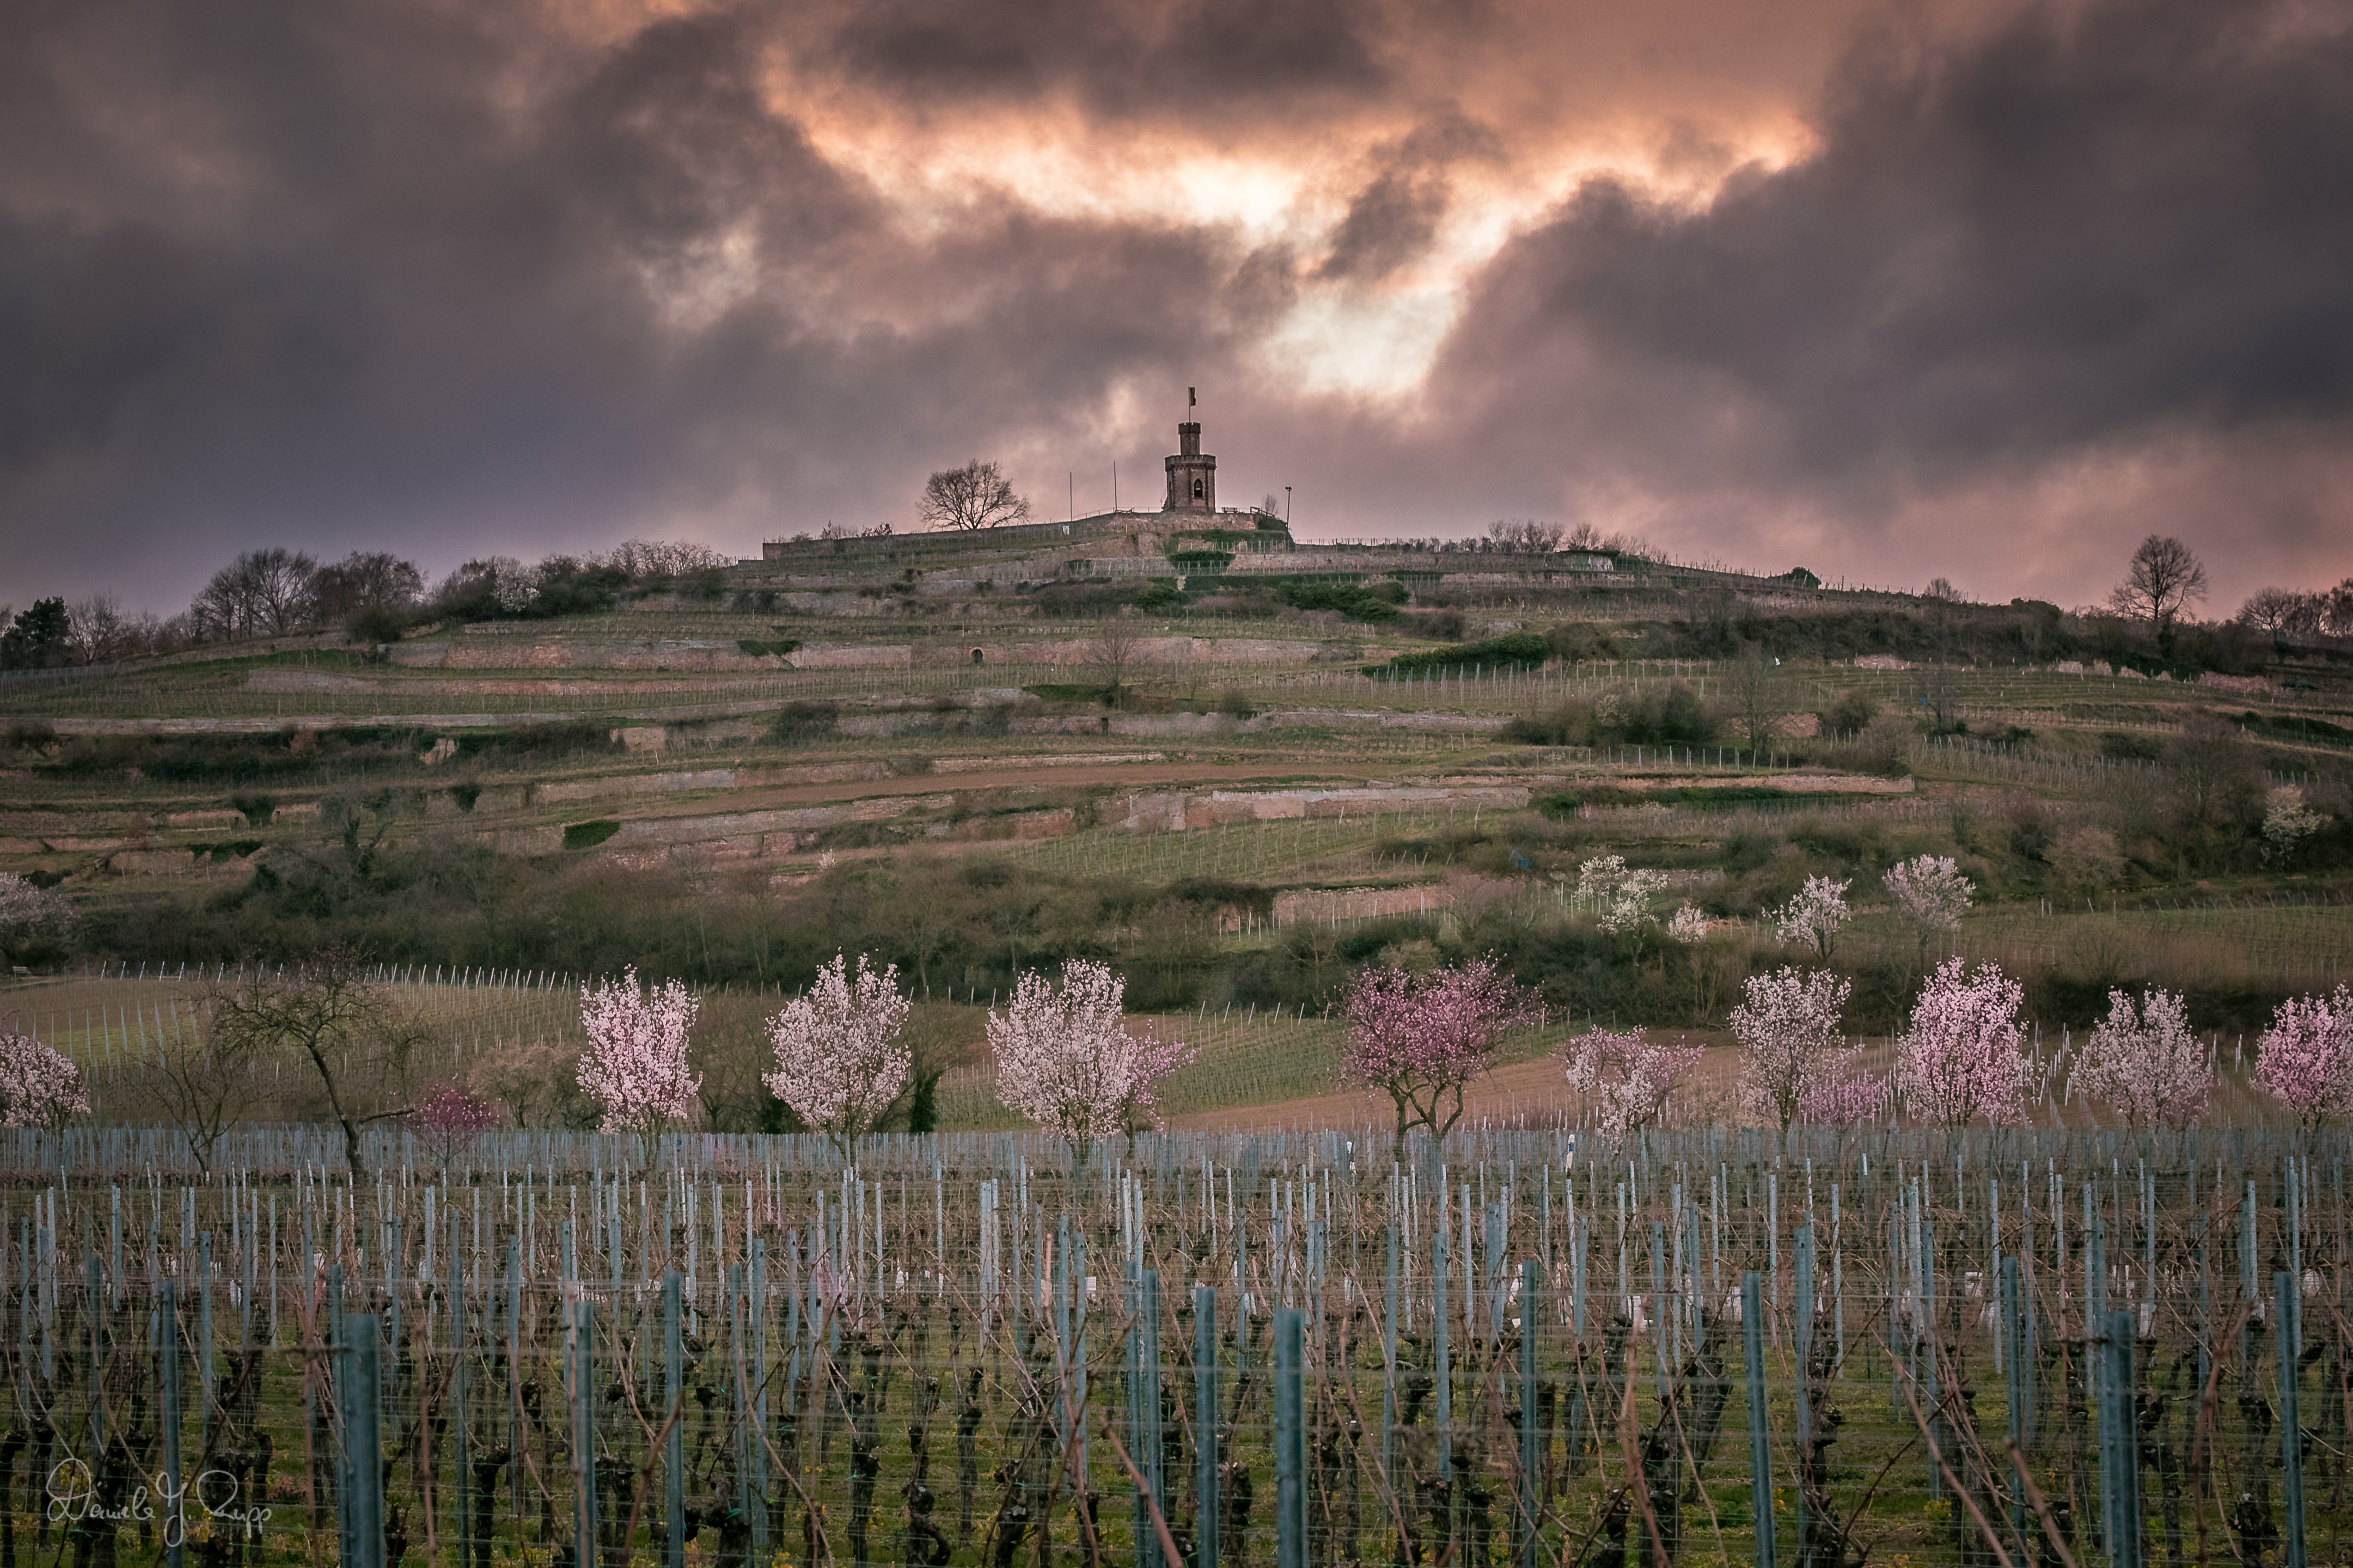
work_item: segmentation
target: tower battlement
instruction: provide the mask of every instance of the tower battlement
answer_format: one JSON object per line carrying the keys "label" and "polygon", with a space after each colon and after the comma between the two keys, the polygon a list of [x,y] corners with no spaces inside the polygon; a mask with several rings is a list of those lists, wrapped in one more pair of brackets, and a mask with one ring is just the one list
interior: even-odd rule
{"label": "tower battlement", "polygon": [[1215,491],[1217,458],[1201,453],[1201,425],[1190,420],[1179,424],[1179,451],[1165,459],[1167,483],[1164,511],[1215,512],[1218,509]]}

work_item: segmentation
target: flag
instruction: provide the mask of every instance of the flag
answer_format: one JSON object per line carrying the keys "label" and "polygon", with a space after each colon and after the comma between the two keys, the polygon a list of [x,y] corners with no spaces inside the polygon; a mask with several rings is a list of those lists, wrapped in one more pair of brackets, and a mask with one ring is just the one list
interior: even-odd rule
{"label": "flag", "polygon": [[1188,409],[1197,405],[1197,389],[1188,385]]}

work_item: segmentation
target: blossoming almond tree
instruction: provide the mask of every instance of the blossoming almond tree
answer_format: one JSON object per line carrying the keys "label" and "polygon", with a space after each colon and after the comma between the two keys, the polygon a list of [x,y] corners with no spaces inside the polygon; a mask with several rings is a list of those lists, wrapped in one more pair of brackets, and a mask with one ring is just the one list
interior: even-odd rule
{"label": "blossoming almond tree", "polygon": [[1844,895],[1852,881],[1834,881],[1826,876],[1810,876],[1799,893],[1773,914],[1780,940],[1786,943],[1810,945],[1824,961],[1831,957],[1838,932],[1851,917]]}
{"label": "blossoming almond tree", "polygon": [[1566,1047],[1566,1071],[1571,1088],[1586,1101],[1592,1126],[1612,1137],[1638,1130],[1663,1118],[1667,1099],[1704,1058],[1704,1047],[1681,1039],[1672,1044],[1649,1039],[1643,1027],[1615,1033],[1597,1027]]}
{"label": "blossoming almond tree", "polygon": [[1852,983],[1826,970],[1801,971],[1786,965],[1774,973],[1754,976],[1746,981],[1744,1001],[1730,1013],[1729,1023],[1743,1053],[1740,1091],[1745,1109],[1754,1117],[1777,1123],[1784,1131],[1800,1115],[1804,1100],[1843,1044],[1842,1018]]}
{"label": "blossoming almond tree", "polygon": [[1603,906],[1598,921],[1602,930],[1615,933],[1632,932],[1651,921],[1649,911],[1650,900],[1670,884],[1664,873],[1650,869],[1630,869],[1620,856],[1611,855],[1589,858],[1580,865],[1577,898],[1600,902]]}
{"label": "blossoming almond tree", "polygon": [[2265,843],[2264,858],[2275,864],[2284,864],[2292,858],[2299,843],[2328,825],[2329,816],[2308,809],[2301,786],[2283,784],[2267,791],[2266,810],[2261,830]]}
{"label": "blossoming almond tree", "polygon": [[577,1064],[577,1083],[602,1109],[602,1131],[633,1132],[642,1138],[649,1163],[654,1138],[668,1122],[691,1115],[702,1081],[688,1067],[688,1037],[700,1006],[680,981],[672,980],[656,990],[641,987],[633,965],[619,980],[604,979],[582,989],[582,1024],[590,1044]]}
{"label": "blossoming almond tree", "polygon": [[2109,1016],[2094,1028],[2072,1073],[2073,1087],[2120,1110],[2130,1125],[2183,1128],[2195,1123],[2204,1110],[2213,1084],[2205,1049],[2187,1022],[2184,996],[2161,990],[2148,990],[2138,1003],[2121,990],[2111,990]]}
{"label": "blossoming almond tree", "polygon": [[453,1081],[429,1095],[407,1118],[413,1131],[434,1155],[438,1163],[446,1167],[477,1138],[498,1123],[498,1113],[489,1102]]}
{"label": "blossoming almond tree", "polygon": [[2340,984],[2332,994],[2297,996],[2281,1004],[2259,1042],[2254,1081],[2311,1127],[2353,1110],[2353,989]]}
{"label": "blossoming almond tree", "polygon": [[1131,1035],[1122,1018],[1124,980],[1099,963],[1073,959],[1058,984],[1033,971],[1019,975],[1005,1012],[987,1015],[987,1035],[996,1062],[997,1096],[1018,1115],[1057,1130],[1082,1152],[1092,1140],[1128,1131],[1139,1119],[1157,1123],[1155,1085],[1170,1072],[1193,1059],[1195,1052],[1181,1042]]}
{"label": "blossoming almond tree", "polygon": [[90,1108],[83,1076],[74,1063],[34,1037],[0,1032],[0,1125],[57,1130],[74,1115],[87,1113]]}
{"label": "blossoming almond tree", "polygon": [[63,895],[53,889],[41,889],[26,878],[11,873],[0,873],[0,953],[13,957],[47,943],[61,942],[70,934],[74,922],[73,911]]}
{"label": "blossoming almond tree", "polygon": [[[1393,1100],[1400,1141],[1410,1127],[1420,1124],[1440,1137],[1461,1118],[1466,1084],[1485,1071],[1505,1032],[1522,1024],[1539,1021],[1542,1016],[1524,992],[1486,957],[1459,966],[1416,973],[1390,965],[1359,971],[1347,986],[1342,1005],[1351,1026],[1341,1061],[1344,1079],[1387,1093]],[[1451,1096],[1453,1107],[1440,1121],[1441,1101]]]}
{"label": "blossoming almond tree", "polygon": [[777,1070],[763,1076],[765,1085],[810,1127],[831,1134],[847,1152],[889,1111],[906,1087],[913,1064],[912,1048],[901,1037],[912,1003],[900,991],[895,964],[878,969],[861,953],[854,978],[839,952],[805,994],[790,1002],[768,1022],[768,1030]]}
{"label": "blossoming almond tree", "polygon": [[1892,867],[1883,878],[1897,917],[1914,929],[1924,960],[1929,943],[1939,935],[1957,931],[1975,889],[1971,881],[1961,874],[1952,858],[1922,855]]}
{"label": "blossoming almond tree", "polygon": [[1899,1042],[1896,1079],[1912,1112],[1926,1122],[1955,1129],[1980,1116],[1996,1123],[2015,1120],[2026,1091],[2030,1068],[2018,1016],[2023,988],[1991,963],[1968,975],[1964,961],[1957,956],[1940,966],[1926,984],[1914,1006],[1909,1028]]}

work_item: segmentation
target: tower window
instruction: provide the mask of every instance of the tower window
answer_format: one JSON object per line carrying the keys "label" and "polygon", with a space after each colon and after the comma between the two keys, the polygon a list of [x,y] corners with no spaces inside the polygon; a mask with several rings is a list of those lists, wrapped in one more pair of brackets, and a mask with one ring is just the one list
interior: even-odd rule
{"label": "tower window", "polygon": [[1192,489],[1192,495],[1195,500],[1204,500],[1204,482],[1197,478],[1193,482]]}

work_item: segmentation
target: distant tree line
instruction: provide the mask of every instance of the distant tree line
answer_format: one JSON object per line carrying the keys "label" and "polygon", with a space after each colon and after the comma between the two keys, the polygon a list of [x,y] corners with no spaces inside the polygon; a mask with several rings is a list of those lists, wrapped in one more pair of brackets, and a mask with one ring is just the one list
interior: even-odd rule
{"label": "distant tree line", "polygon": [[731,559],[698,542],[631,540],[600,555],[552,554],[531,565],[507,555],[470,559],[434,585],[416,563],[385,552],[358,552],[323,564],[307,553],[278,545],[245,552],[215,573],[184,612],[169,617],[123,612],[114,596],[105,593],[69,604],[61,596],[41,598],[21,613],[0,605],[0,669],[36,669],[94,665],[242,639],[340,630],[363,645],[394,642],[411,627],[434,621],[535,618],[592,612],[610,606],[623,593],[668,586],[711,597],[721,592]]}

